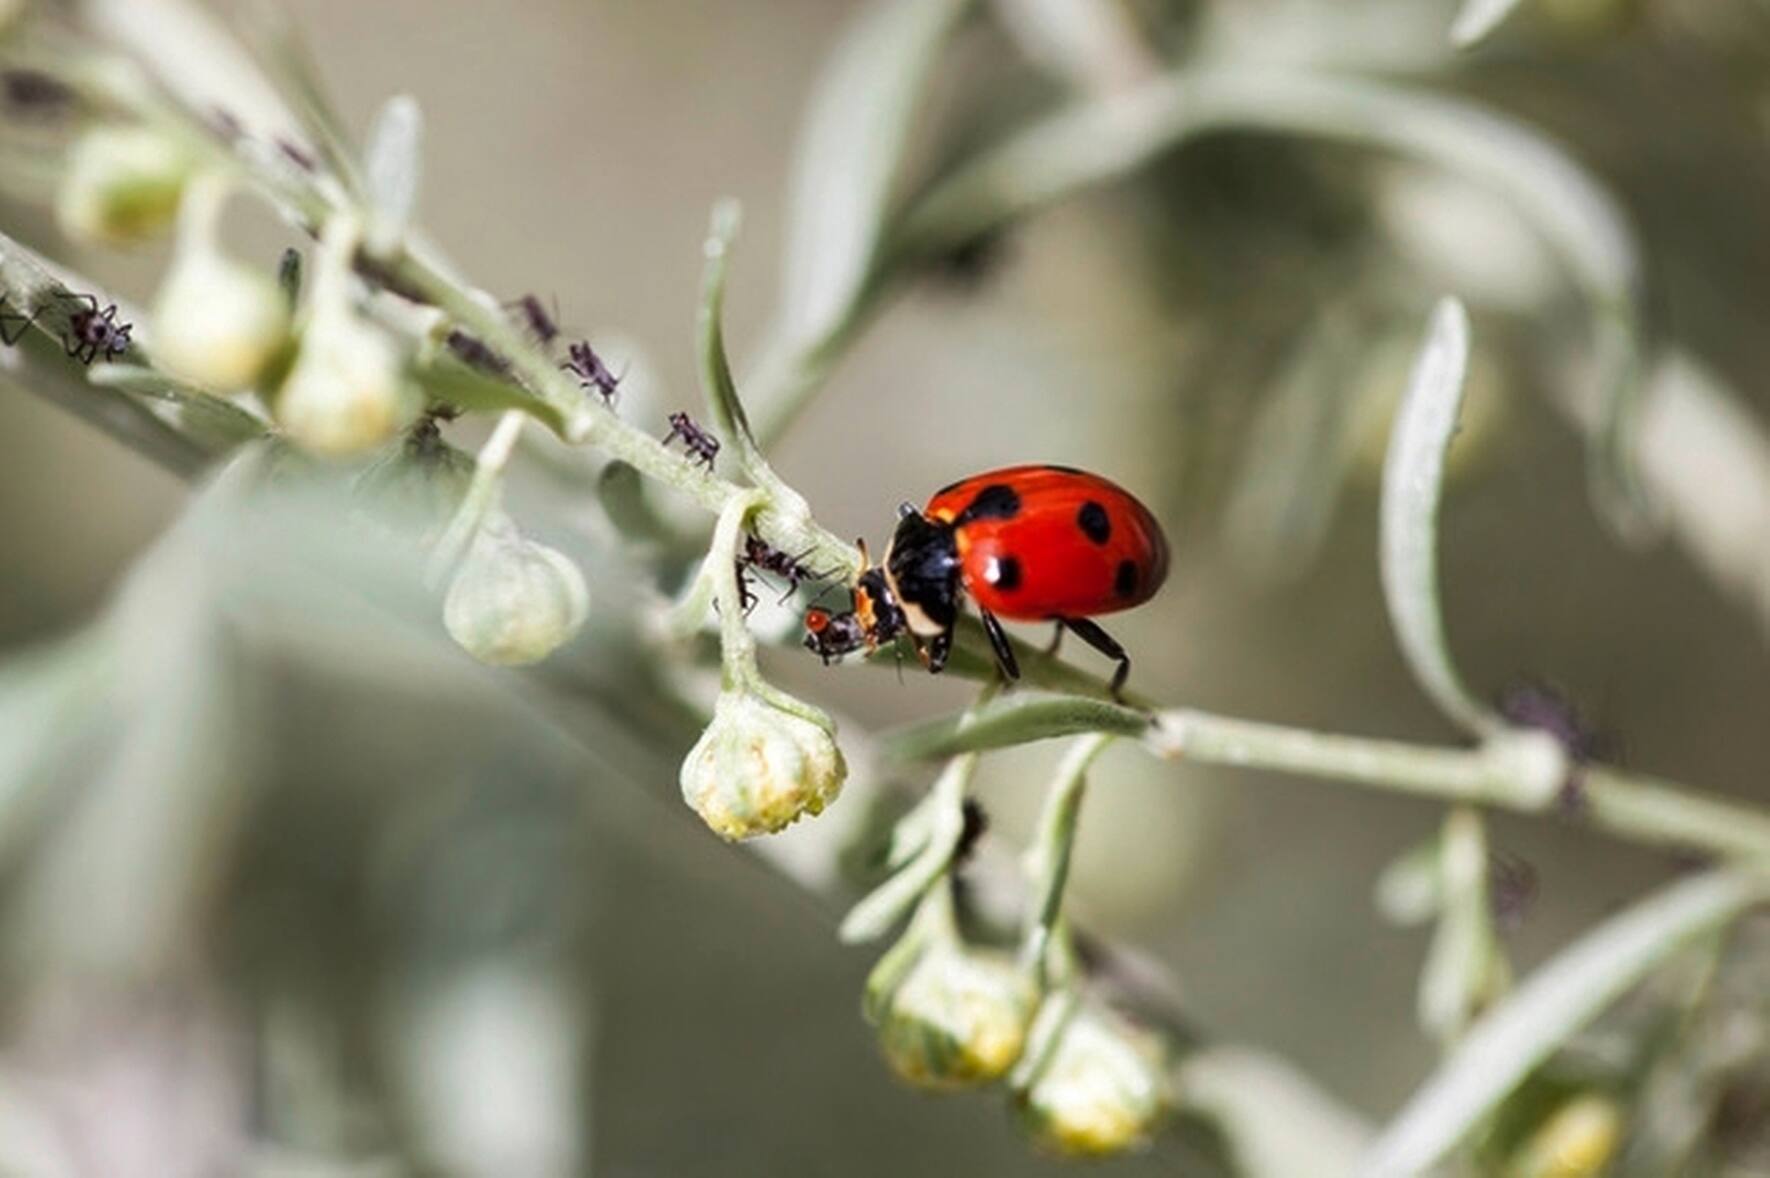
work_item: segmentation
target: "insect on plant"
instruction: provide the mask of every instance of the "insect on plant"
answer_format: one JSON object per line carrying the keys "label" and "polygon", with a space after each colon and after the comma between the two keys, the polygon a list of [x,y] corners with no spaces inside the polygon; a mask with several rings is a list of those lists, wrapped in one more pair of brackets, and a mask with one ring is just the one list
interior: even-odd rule
{"label": "insect on plant", "polygon": [[506,310],[514,310],[535,341],[544,348],[551,348],[562,332],[557,321],[557,308],[551,313],[532,292],[504,305]]}
{"label": "insect on plant", "polygon": [[796,556],[783,552],[752,533],[744,536],[744,549],[739,561],[742,565],[768,572],[786,583],[786,589],[777,601],[783,603],[793,596],[805,583],[826,580],[828,576],[806,566],[803,562],[809,551],[800,553]]}
{"label": "insect on plant", "polygon": [[[622,376],[614,374],[586,340],[579,340],[568,345],[568,361],[560,367],[578,377],[582,388],[597,390],[606,405],[613,405]],[[674,415],[671,419],[673,427],[677,425]],[[715,440],[713,447],[715,454],[718,446]],[[682,434],[686,439],[689,435],[686,431]]]}
{"label": "insect on plant", "polygon": [[58,296],[64,300],[85,303],[84,307],[71,315],[64,339],[67,355],[88,366],[99,359],[115,359],[128,350],[133,324],[116,322],[120,310],[114,301],[101,309],[95,295],[66,293]]}
{"label": "insect on plant", "polygon": [[930,672],[939,673],[948,659],[960,605],[967,594],[975,600],[1001,673],[1010,680],[1019,678],[1018,662],[999,619],[1054,622],[1059,640],[1065,629],[1118,663],[1111,681],[1112,695],[1120,697],[1131,666],[1127,650],[1091,619],[1149,601],[1166,579],[1169,560],[1166,538],[1151,512],[1127,491],[1099,476],[1065,466],[1023,465],[975,475],[941,488],[922,511],[905,503],[882,566],[865,570],[857,582],[851,614],[809,611],[805,644],[827,662],[863,647],[871,650],[907,631]]}
{"label": "insect on plant", "polygon": [[720,449],[720,441],[707,430],[694,421],[686,411],[677,411],[670,414],[667,419],[671,428],[663,440],[666,446],[680,437],[686,451],[695,462],[711,472]]}

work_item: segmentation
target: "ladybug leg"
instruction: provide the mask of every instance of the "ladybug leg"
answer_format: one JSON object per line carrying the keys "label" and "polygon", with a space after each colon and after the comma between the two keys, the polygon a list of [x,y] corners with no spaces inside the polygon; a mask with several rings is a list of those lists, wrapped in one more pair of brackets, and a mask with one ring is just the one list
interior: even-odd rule
{"label": "ladybug leg", "polygon": [[952,642],[952,631],[948,629],[929,639],[921,649],[922,658],[930,673],[937,674],[943,670],[949,656]]}
{"label": "ladybug leg", "polygon": [[1089,618],[1066,618],[1061,622],[1080,639],[1101,653],[1117,661],[1118,665],[1110,682],[1110,690],[1115,701],[1122,701],[1122,691],[1130,670],[1130,659],[1124,647]]}
{"label": "ladybug leg", "polygon": [[1017,680],[1020,674],[1017,662],[1008,637],[997,618],[987,610],[980,610],[981,620],[992,647],[999,669],[1008,680]]}
{"label": "ladybug leg", "polygon": [[1065,630],[1065,621],[1061,618],[1053,619],[1054,627],[1053,637],[1049,645],[1045,648],[1044,652],[1047,657],[1055,657],[1060,650]]}

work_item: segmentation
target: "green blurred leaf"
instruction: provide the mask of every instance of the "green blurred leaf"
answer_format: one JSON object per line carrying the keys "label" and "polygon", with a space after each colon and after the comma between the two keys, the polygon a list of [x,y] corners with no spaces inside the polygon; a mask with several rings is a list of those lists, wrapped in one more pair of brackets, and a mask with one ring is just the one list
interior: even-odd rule
{"label": "green blurred leaf", "polygon": [[1467,0],[1454,20],[1451,30],[1451,39],[1457,46],[1465,48],[1473,45],[1491,34],[1510,14],[1518,5],[1521,0]]}
{"label": "green blurred leaf", "polygon": [[864,286],[883,235],[888,208],[915,110],[930,71],[950,33],[971,6],[971,0],[873,0],[847,30],[820,75],[801,135],[791,184],[781,330],[791,340],[812,341],[839,328]]}
{"label": "green blurred leaf", "polygon": [[423,126],[422,112],[416,100],[408,95],[396,95],[383,105],[372,125],[365,149],[364,167],[369,198],[380,219],[376,231],[387,236],[390,244],[401,238],[410,222],[415,208],[422,167],[421,153]]}
{"label": "green blurred leaf", "polygon": [[1505,1001],[1482,1018],[1438,1071],[1418,1091],[1375,1143],[1359,1172],[1365,1178],[1410,1178],[1427,1172],[1470,1134],[1498,1104],[1560,1045],[1681,946],[1770,897],[1770,877],[1744,869],[1718,871],[1675,882],[1597,927],[1539,968]]}
{"label": "green blurred leaf", "polygon": [[114,667],[111,637],[103,627],[93,627],[51,647],[10,656],[0,670],[0,856],[16,847],[31,827],[43,801],[67,760],[88,748],[97,735],[104,711],[103,697]]}
{"label": "green blurred leaf", "polygon": [[1420,685],[1446,715],[1473,734],[1483,735],[1498,729],[1500,721],[1465,688],[1452,662],[1444,633],[1437,573],[1437,519],[1446,453],[1456,428],[1468,362],[1469,332],[1467,313],[1455,298],[1442,300],[1436,309],[1392,431],[1385,463],[1381,509],[1380,557],[1385,601],[1400,647]]}
{"label": "green blurred leaf", "polygon": [[1442,1043],[1453,1043],[1504,988],[1511,978],[1494,930],[1488,876],[1488,850],[1482,818],[1474,809],[1459,806],[1448,815],[1439,845],[1438,871],[1443,897],[1440,917],[1421,975],[1418,997],[1418,1015],[1422,1028]]}

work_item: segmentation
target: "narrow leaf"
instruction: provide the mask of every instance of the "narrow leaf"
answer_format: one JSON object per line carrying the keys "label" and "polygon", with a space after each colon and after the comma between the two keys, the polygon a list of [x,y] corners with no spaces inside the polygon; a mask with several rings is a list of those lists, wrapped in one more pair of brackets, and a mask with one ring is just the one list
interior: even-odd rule
{"label": "narrow leaf", "polygon": [[839,326],[862,289],[884,231],[891,194],[920,94],[942,46],[970,5],[970,0],[874,0],[848,29],[819,77],[800,139],[790,196],[781,331],[793,340],[814,340]]}
{"label": "narrow leaf", "polygon": [[1437,518],[1446,452],[1456,427],[1468,358],[1469,334],[1467,315],[1460,301],[1447,299],[1438,304],[1395,422],[1385,463],[1381,508],[1380,560],[1385,602],[1403,653],[1420,685],[1446,715],[1478,736],[1496,730],[1500,723],[1464,686],[1450,658],[1443,627],[1437,573]]}
{"label": "narrow leaf", "polygon": [[1143,735],[1150,727],[1151,715],[1132,708],[1083,697],[1060,695],[1015,695],[976,711],[907,727],[883,738],[882,746],[888,755],[901,761],[979,751],[1090,732],[1135,736]]}
{"label": "narrow leaf", "polygon": [[365,151],[365,170],[368,195],[381,219],[380,231],[397,241],[403,234],[414,213],[421,171],[422,112],[415,99],[408,95],[396,95],[384,104],[373,123]]}
{"label": "narrow leaf", "polygon": [[1466,0],[1451,27],[1451,40],[1459,47],[1468,48],[1486,37],[1503,22],[1519,4],[1519,0]]}
{"label": "narrow leaf", "polygon": [[1770,877],[1746,870],[1725,870],[1680,880],[1606,921],[1540,968],[1508,1000],[1484,1016],[1375,1143],[1359,1172],[1365,1178],[1410,1178],[1430,1171],[1520,1083],[1558,1047],[1681,946],[1770,897]]}

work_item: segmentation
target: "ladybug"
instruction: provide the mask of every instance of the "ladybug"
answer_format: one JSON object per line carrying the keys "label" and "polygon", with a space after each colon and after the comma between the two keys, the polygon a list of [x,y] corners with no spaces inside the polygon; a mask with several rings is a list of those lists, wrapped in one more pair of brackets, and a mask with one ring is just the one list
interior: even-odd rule
{"label": "ladybug", "polygon": [[1092,619],[1140,604],[1155,595],[1168,574],[1167,540],[1151,512],[1128,492],[1103,477],[1066,466],[1038,464],[1011,467],[971,476],[938,490],[922,510],[905,503],[882,565],[863,568],[853,591],[855,608],[843,614],[817,609],[807,611],[805,645],[828,662],[863,648],[869,651],[908,632],[928,670],[938,673],[947,661],[961,603],[967,595],[976,602],[999,667],[1008,679],[1018,678],[1018,664],[1000,620],[1055,622],[1059,639],[1065,629],[1117,662],[1110,688],[1117,699],[1129,674],[1129,654]]}

